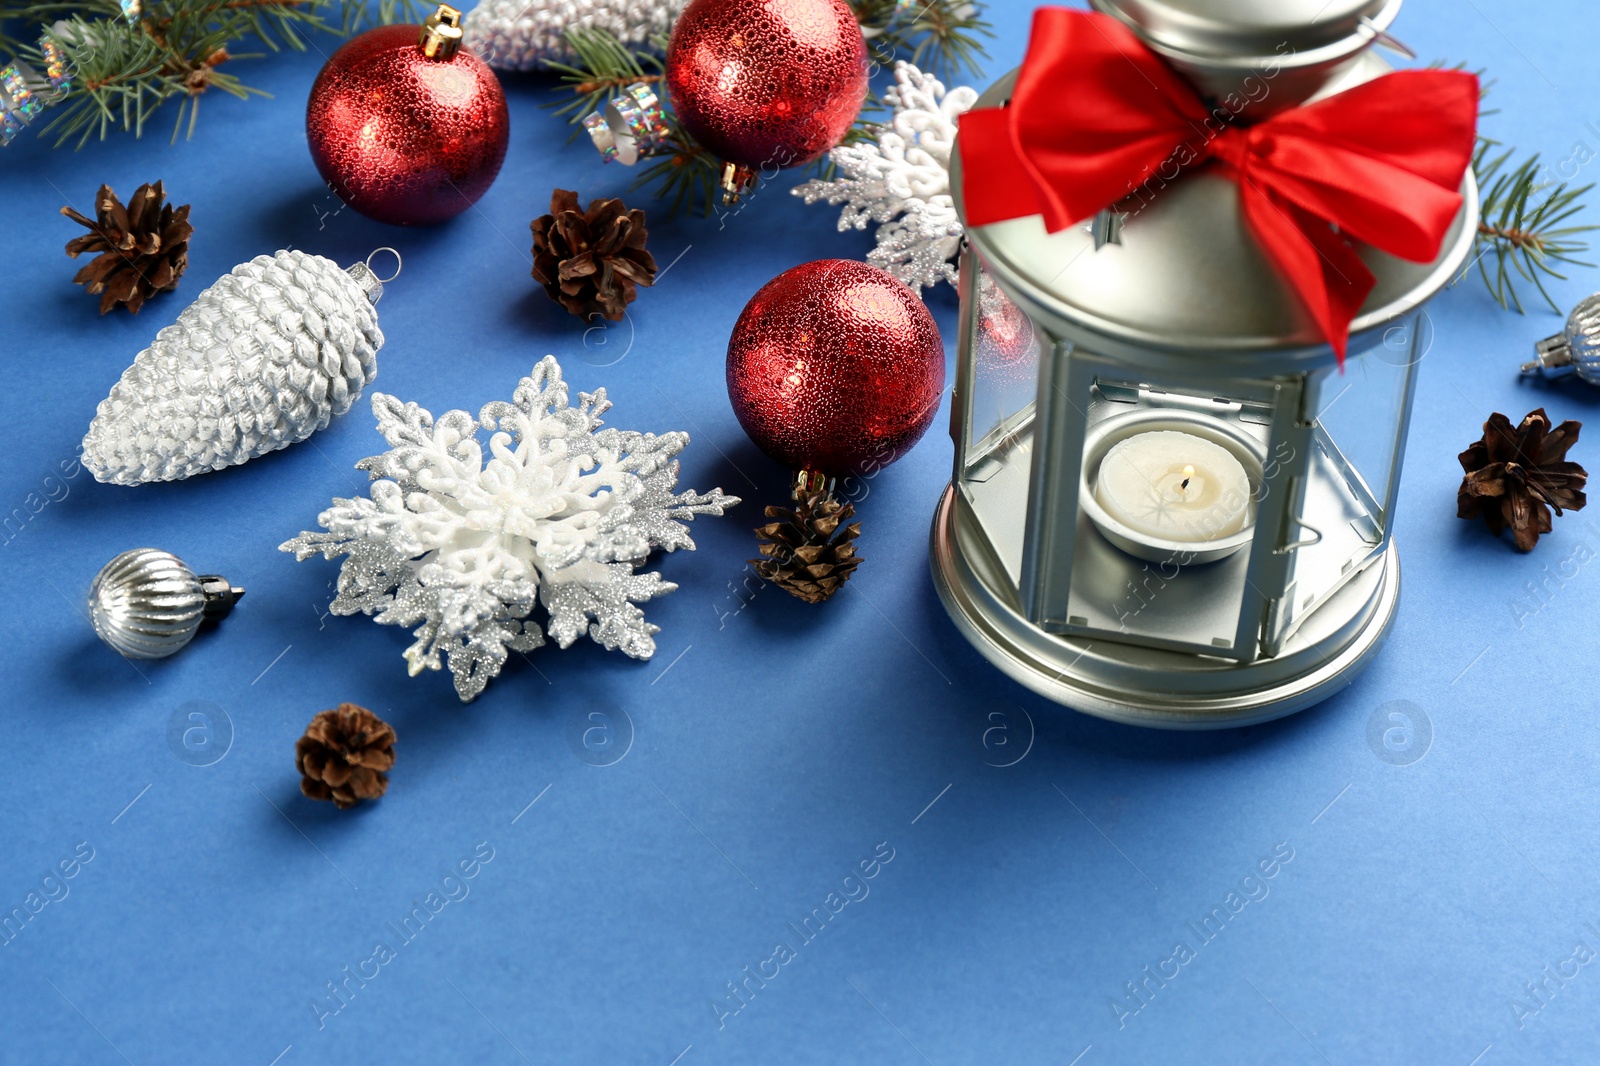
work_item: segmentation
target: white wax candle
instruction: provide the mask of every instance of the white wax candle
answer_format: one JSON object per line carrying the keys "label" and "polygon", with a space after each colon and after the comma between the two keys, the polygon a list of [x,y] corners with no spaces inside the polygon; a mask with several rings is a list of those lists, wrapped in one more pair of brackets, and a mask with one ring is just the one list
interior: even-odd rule
{"label": "white wax candle", "polygon": [[1110,517],[1135,532],[1169,541],[1192,543],[1221,539],[1241,531],[1250,520],[1249,506],[1250,488],[1245,468],[1229,450],[1210,440],[1188,433],[1159,429],[1131,436],[1114,445],[1102,460],[1095,482],[1095,499]]}

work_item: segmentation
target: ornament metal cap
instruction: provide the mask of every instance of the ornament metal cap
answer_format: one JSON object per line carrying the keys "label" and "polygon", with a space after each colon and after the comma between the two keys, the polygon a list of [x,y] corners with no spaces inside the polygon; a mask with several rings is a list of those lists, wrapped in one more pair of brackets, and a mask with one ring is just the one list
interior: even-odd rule
{"label": "ornament metal cap", "polygon": [[246,592],[218,575],[196,575],[182,560],[168,552],[142,547],[121,553],[105,566],[91,584],[88,599],[90,621],[98,637],[126,658],[152,659],[170,656],[189,644],[203,621],[223,619]]}
{"label": "ornament metal cap", "polygon": [[1555,377],[1575,372],[1583,381],[1600,386],[1600,292],[1579,302],[1570,314],[1563,331],[1535,343],[1536,359],[1521,365],[1521,373]]}
{"label": "ornament metal cap", "polygon": [[426,19],[422,26],[419,41],[419,46],[424,55],[431,59],[448,60],[455,56],[461,46],[463,33],[460,25],[461,15],[459,10],[447,4],[440,4],[435,12]]}
{"label": "ornament metal cap", "polygon": [[[346,273],[355,281],[370,304],[376,306],[382,297],[384,285],[394,280],[401,271],[403,264],[400,254],[396,248],[386,246],[374,250],[364,261],[353,264],[346,269]],[[396,259],[396,268],[389,278],[379,278],[370,266],[372,258],[385,251],[392,253]]]}
{"label": "ornament metal cap", "polygon": [[810,469],[802,469],[794,472],[791,487],[791,498],[797,501],[815,495],[822,494],[832,498],[835,486],[835,479],[821,472]]}
{"label": "ornament metal cap", "polygon": [[744,194],[754,188],[759,178],[757,170],[732,162],[724,162],[720,177],[720,187],[722,191],[722,202],[726,207],[739,204]]}

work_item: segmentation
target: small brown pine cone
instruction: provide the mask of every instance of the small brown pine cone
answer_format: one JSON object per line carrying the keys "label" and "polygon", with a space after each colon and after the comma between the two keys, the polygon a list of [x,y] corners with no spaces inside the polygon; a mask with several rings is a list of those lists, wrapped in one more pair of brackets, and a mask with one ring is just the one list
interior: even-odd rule
{"label": "small brown pine cone", "polygon": [[353,808],[359,801],[377,799],[386,792],[388,781],[386,772],[393,766],[395,734],[392,728],[370,711],[354,704],[345,703],[333,710],[326,710],[316,715],[296,745],[296,767],[302,773],[301,788],[306,797],[318,800],[331,800],[341,809]]}
{"label": "small brown pine cone", "polygon": [[1578,441],[1581,423],[1569,419],[1554,428],[1543,407],[1529,413],[1515,429],[1506,415],[1496,412],[1484,423],[1482,436],[1457,457],[1465,473],[1458,494],[1458,518],[1482,518],[1495,535],[1510,527],[1517,550],[1528,552],[1535,546],[1541,534],[1552,532],[1552,508],[1556,514],[1585,507],[1586,472],[1580,464],[1566,460],[1567,451]]}
{"label": "small brown pine cone", "polygon": [[136,315],[149,296],[174,289],[187,266],[188,242],[193,230],[188,221],[190,205],[174,208],[165,202],[163,184],[141,184],[125,208],[108,185],[102,185],[95,199],[96,219],[91,219],[66,206],[59,213],[88,228],[90,232],[67,243],[65,250],[72,259],[86,252],[100,253],[74,275],[73,282],[84,285],[90,294],[99,294],[101,315],[120,304]]}
{"label": "small brown pine cone", "polygon": [[777,520],[756,529],[762,558],[750,560],[759,576],[808,603],[821,603],[840,589],[860,563],[853,543],[860,530],[860,522],[844,525],[854,514],[852,504],[842,504],[824,492],[803,497],[794,509],[772,506],[765,508],[766,517]]}
{"label": "small brown pine cone", "polygon": [[557,189],[552,195],[551,212],[531,222],[534,263],[531,275],[544,286],[548,294],[572,314],[588,321],[598,315],[615,322],[623,319],[626,306],[636,298],[638,286],[653,286],[657,270],[654,258],[644,245],[648,236],[644,211],[627,208],[620,199],[593,200],[586,212],[579,208],[577,192]]}

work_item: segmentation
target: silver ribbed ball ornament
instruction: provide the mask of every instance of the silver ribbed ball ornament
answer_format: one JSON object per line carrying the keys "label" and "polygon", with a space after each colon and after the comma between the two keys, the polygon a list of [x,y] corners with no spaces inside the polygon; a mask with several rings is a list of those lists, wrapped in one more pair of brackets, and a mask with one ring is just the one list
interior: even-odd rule
{"label": "silver ribbed ball ornament", "polygon": [[1589,384],[1600,385],[1600,292],[1579,301],[1569,316],[1563,332],[1536,342],[1536,359],[1522,365],[1522,373],[1552,376],[1574,373]]}
{"label": "silver ribbed ball ornament", "polygon": [[98,637],[127,658],[152,659],[171,656],[189,643],[204,620],[223,618],[245,591],[217,575],[196,575],[179,557],[150,547],[125,551],[106,565],[94,579],[87,598],[91,622]]}

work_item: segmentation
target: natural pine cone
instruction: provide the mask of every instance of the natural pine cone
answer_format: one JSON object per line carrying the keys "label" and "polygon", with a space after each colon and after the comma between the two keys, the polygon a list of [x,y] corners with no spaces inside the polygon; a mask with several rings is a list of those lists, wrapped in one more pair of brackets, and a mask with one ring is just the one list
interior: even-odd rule
{"label": "natural pine cone", "polygon": [[597,315],[612,321],[621,321],[627,304],[636,298],[636,285],[653,286],[656,275],[656,262],[644,245],[648,236],[644,211],[628,209],[619,199],[592,200],[586,212],[579,210],[577,192],[557,189],[552,196],[551,213],[532,221],[534,263],[531,275],[569,312],[588,321]]}
{"label": "natural pine cone", "polygon": [[1564,459],[1571,446],[1577,442],[1582,423],[1569,420],[1554,429],[1543,407],[1528,414],[1514,430],[1508,417],[1496,411],[1483,426],[1483,437],[1460,454],[1459,460],[1466,474],[1458,491],[1458,518],[1469,519],[1481,516],[1496,535],[1509,526],[1519,551],[1531,551],[1541,534],[1552,531],[1551,507],[1557,513],[1584,508],[1586,472],[1582,466]]}
{"label": "natural pine cone", "polygon": [[332,800],[341,810],[352,807],[362,800],[374,800],[385,794],[388,782],[386,771],[393,767],[395,734],[392,728],[370,711],[351,703],[343,703],[338,708],[318,713],[296,745],[296,767],[302,773],[301,790],[307,797],[318,800]]}
{"label": "natural pine cone", "polygon": [[816,493],[803,498],[794,510],[770,505],[765,510],[766,518],[779,520],[757,528],[762,558],[750,560],[759,576],[808,603],[819,603],[831,597],[848,579],[860,562],[853,542],[861,530],[858,522],[840,528],[854,513],[852,504],[840,503],[827,493]]}
{"label": "natural pine cone", "polygon": [[84,285],[90,294],[99,294],[101,315],[120,303],[136,315],[149,296],[174,289],[187,266],[188,239],[192,233],[188,204],[175,209],[165,202],[162,182],[141,185],[125,208],[108,185],[101,185],[95,199],[97,218],[92,220],[69,207],[61,207],[60,213],[92,231],[68,242],[64,249],[72,259],[87,251],[101,253],[75,275],[72,282]]}

